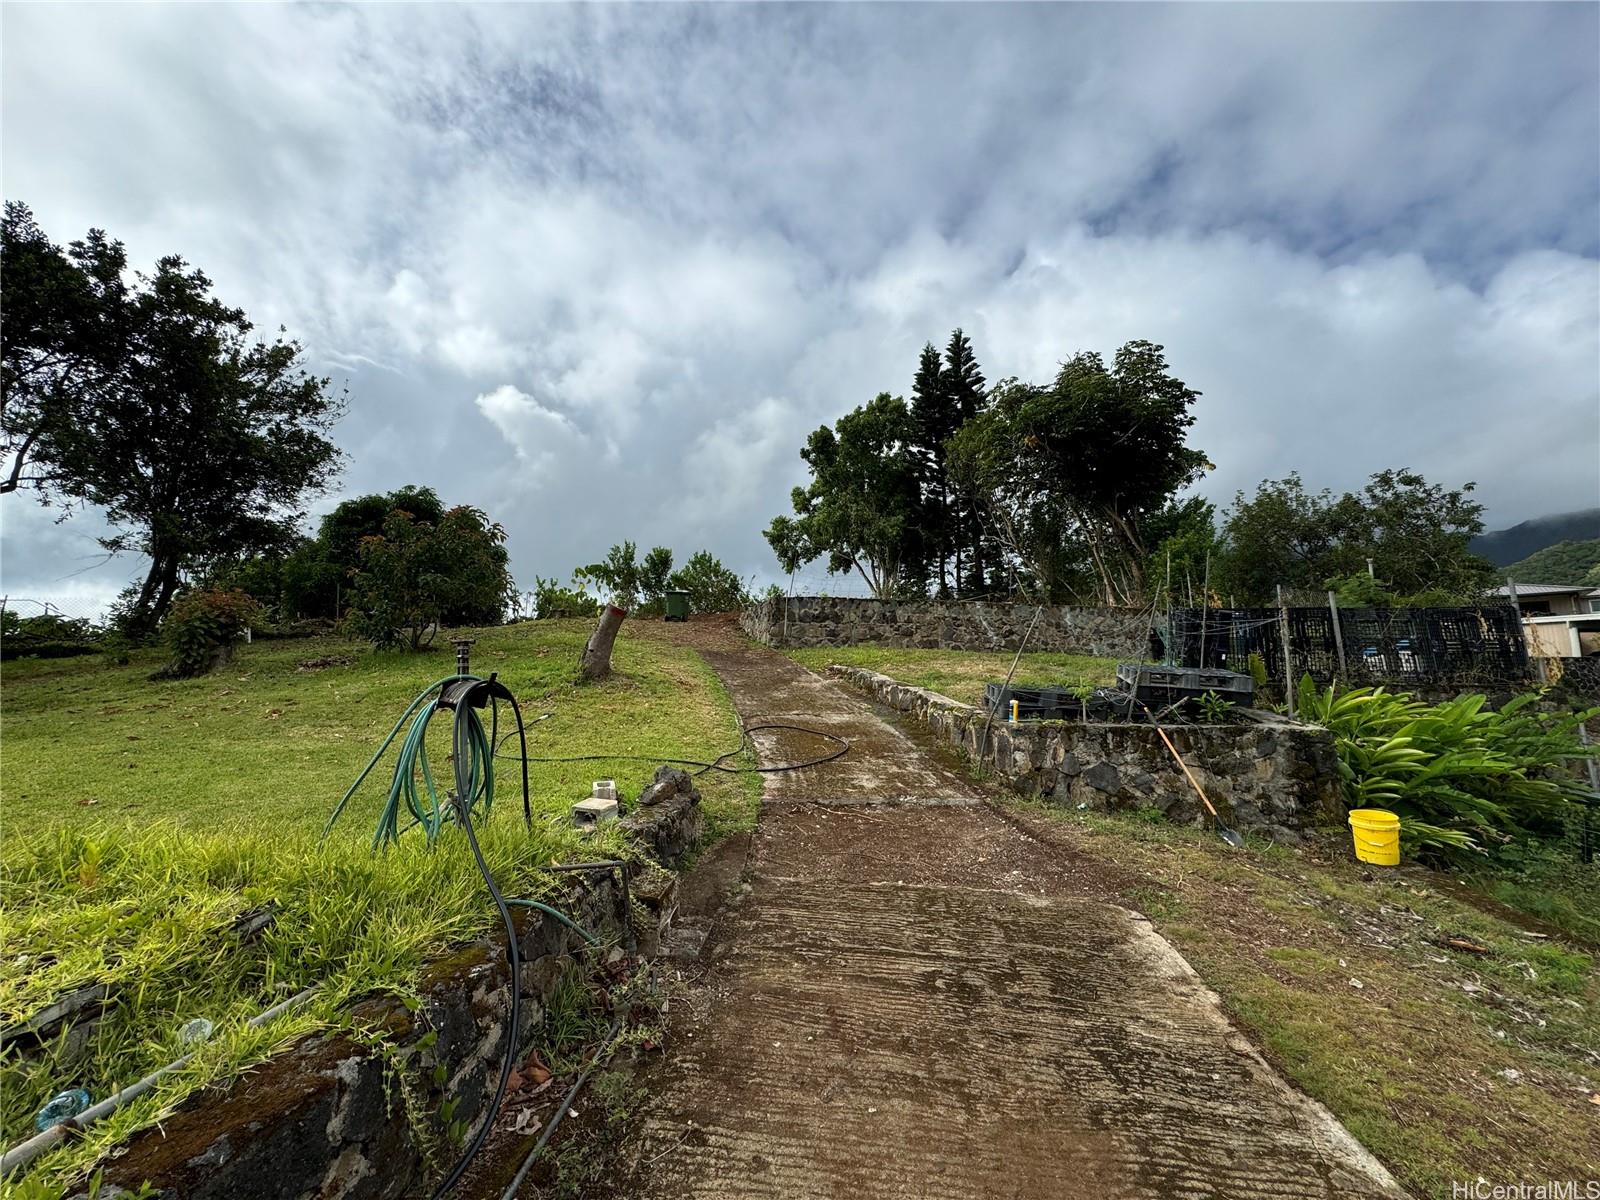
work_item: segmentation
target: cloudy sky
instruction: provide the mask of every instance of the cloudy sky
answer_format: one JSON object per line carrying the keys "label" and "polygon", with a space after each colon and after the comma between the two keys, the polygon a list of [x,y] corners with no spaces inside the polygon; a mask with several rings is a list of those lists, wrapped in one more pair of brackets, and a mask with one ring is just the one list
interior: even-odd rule
{"label": "cloudy sky", "polygon": [[[3,188],[62,242],[98,225],[126,242],[136,263],[181,252],[263,327],[285,326],[352,398],[337,438],[349,455],[340,495],[425,482],[504,521],[519,579],[563,573],[621,539],[715,552],[743,575],[776,573],[760,531],[804,474],[796,451],[807,431],[883,391],[906,392],[920,345],[965,327],[988,377],[1044,378],[1070,353],[1145,338],[1165,344],[1174,370],[1203,394],[1193,438],[1218,466],[1201,489],[1216,499],[1296,469],[1314,486],[1352,487],[1379,467],[1408,465],[1449,484],[1476,479],[1492,528],[1600,499],[1600,6],[1530,5],[748,6],[7,6],[3,11]],[[59,523],[20,495],[3,499],[5,590],[13,595],[106,598],[140,567],[132,558],[96,567],[94,514]]]}

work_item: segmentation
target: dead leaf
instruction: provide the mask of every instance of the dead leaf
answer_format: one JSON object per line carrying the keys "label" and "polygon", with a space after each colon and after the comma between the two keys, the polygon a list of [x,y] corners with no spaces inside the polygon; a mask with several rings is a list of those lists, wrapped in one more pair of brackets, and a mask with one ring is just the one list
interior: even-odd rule
{"label": "dead leaf", "polygon": [[536,1051],[530,1058],[518,1071],[526,1081],[536,1085],[544,1083],[551,1078],[551,1071],[544,1065]]}

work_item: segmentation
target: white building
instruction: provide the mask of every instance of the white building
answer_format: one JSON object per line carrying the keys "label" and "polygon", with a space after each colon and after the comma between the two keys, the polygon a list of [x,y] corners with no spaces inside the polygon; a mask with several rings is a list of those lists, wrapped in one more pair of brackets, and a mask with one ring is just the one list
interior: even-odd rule
{"label": "white building", "polygon": [[1494,590],[1494,594],[1509,600],[1513,587],[1521,614],[1529,655],[1537,657],[1583,657],[1600,655],[1600,589],[1577,585],[1519,584],[1514,582]]}

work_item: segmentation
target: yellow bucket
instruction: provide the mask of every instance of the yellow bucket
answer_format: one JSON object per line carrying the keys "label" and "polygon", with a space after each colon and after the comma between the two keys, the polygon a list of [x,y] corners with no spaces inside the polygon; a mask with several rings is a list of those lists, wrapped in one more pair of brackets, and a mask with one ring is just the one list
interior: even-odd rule
{"label": "yellow bucket", "polygon": [[1398,865],[1400,858],[1399,819],[1394,813],[1378,809],[1354,809],[1349,812],[1348,821],[1351,826],[1355,852],[1358,859],[1377,865],[1391,866]]}

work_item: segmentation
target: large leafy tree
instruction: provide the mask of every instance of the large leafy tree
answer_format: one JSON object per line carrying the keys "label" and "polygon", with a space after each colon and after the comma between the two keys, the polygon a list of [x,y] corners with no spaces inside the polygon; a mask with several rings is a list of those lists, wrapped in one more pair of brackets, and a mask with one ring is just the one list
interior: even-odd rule
{"label": "large leafy tree", "polygon": [[387,513],[381,532],[362,538],[348,621],[351,632],[372,641],[376,647],[419,649],[430,643],[441,625],[452,624],[451,614],[464,614],[470,623],[493,623],[503,619],[507,606],[515,603],[515,588],[507,566],[504,529],[479,509],[458,505],[428,522],[399,507]]}
{"label": "large leafy tree", "polygon": [[1341,580],[1370,572],[1393,595],[1439,601],[1472,599],[1494,580],[1493,566],[1469,550],[1471,538],[1482,531],[1482,506],[1470,498],[1472,483],[1453,490],[1431,483],[1417,473],[1403,468],[1377,472],[1362,490],[1335,496],[1331,491],[1309,492],[1297,474],[1259,484],[1253,497],[1238,493],[1223,525],[1222,584],[1240,603],[1273,603],[1278,585],[1300,589],[1338,588]]}
{"label": "large leafy tree", "polygon": [[45,499],[53,495],[52,484],[76,472],[61,438],[78,422],[91,418],[106,389],[114,383],[126,349],[128,311],[125,249],[97,229],[65,249],[50,241],[25,204],[6,202],[0,240],[0,448],[6,464],[0,479],[0,495],[29,485]]}
{"label": "large leafy tree", "polygon": [[920,571],[923,548],[918,527],[920,500],[917,464],[911,447],[916,433],[913,418],[903,399],[885,393],[841,418],[832,429],[824,425],[811,434],[800,454],[813,476],[808,487],[794,489],[791,497],[795,516],[777,516],[764,533],[785,571],[792,572],[804,564],[825,557],[830,574],[858,573],[876,598],[889,599]]}
{"label": "large leafy tree", "polygon": [[[36,484],[44,497],[99,505],[118,532],[101,543],[111,553],[134,549],[149,558],[148,574],[127,598],[123,618],[135,633],[153,630],[177,593],[182,573],[206,562],[283,547],[293,540],[304,497],[328,486],[341,456],[326,434],[342,411],[342,398],[302,367],[300,345],[283,337],[258,341],[245,314],[214,297],[208,277],[171,255],[125,286],[122,248],[97,233],[57,256],[20,209],[8,208],[4,277],[7,339],[5,347],[5,424],[12,476]],[[12,304],[24,314],[12,343]]]}
{"label": "large leafy tree", "polygon": [[1145,573],[1151,546],[1149,523],[1181,490],[1196,480],[1207,466],[1203,453],[1186,445],[1197,393],[1170,373],[1160,346],[1137,340],[1119,349],[1111,368],[1095,353],[1081,353],[1063,364],[1053,384],[1044,387],[1008,381],[995,389],[991,407],[971,420],[958,435],[952,457],[960,477],[980,498],[1010,549],[1022,559],[1046,595],[1057,592],[1067,549],[1076,543],[1087,556],[1100,598],[1110,604],[1132,604],[1145,599]]}

